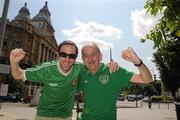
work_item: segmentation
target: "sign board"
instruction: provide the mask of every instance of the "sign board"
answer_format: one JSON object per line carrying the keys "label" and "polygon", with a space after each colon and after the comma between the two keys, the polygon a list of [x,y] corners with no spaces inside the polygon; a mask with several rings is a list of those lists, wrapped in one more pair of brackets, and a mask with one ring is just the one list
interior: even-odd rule
{"label": "sign board", "polygon": [[10,70],[10,65],[4,64],[0,64],[0,73],[3,74],[9,74]]}

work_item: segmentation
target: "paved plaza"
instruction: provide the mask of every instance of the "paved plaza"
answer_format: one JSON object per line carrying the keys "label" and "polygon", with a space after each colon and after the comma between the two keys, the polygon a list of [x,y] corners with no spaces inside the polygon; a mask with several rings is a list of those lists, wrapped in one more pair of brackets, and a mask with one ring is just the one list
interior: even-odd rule
{"label": "paved plaza", "polygon": [[[176,115],[175,106],[173,103],[169,104],[162,104],[164,103],[158,104],[153,104],[151,109],[148,108],[147,103],[142,102],[138,102],[137,106],[139,106],[136,109],[136,103],[134,102],[130,102],[124,101],[126,102],[117,102],[117,120],[176,120]],[[33,120],[36,112],[36,107],[29,107],[29,105],[28,104],[16,103],[3,103],[1,107],[0,114],[0,120]],[[76,120],[76,113],[74,109],[73,114],[73,120]]]}

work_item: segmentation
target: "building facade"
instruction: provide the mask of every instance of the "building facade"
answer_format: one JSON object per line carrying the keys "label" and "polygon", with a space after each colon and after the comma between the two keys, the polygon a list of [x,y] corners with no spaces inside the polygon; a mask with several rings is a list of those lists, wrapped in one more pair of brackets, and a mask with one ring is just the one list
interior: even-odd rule
{"label": "building facade", "polygon": [[[58,47],[54,34],[55,31],[51,23],[50,15],[51,15],[48,9],[47,1],[46,3],[45,1],[45,5],[41,8],[37,14],[37,15],[32,18],[30,18],[30,12],[28,8],[27,7],[27,3],[20,9],[18,15],[12,20],[7,20],[5,34],[3,43],[2,54],[0,57],[0,64],[5,65],[9,65],[9,55],[11,50],[15,48],[22,48],[26,53],[26,54],[25,58],[21,61],[20,65],[22,68],[26,68],[31,67],[39,63],[40,63],[57,59],[58,53]],[[4,74],[0,73],[0,83],[5,83],[7,79],[13,79],[11,75],[9,74]],[[37,84],[28,83],[28,95],[32,95],[35,90]]]}

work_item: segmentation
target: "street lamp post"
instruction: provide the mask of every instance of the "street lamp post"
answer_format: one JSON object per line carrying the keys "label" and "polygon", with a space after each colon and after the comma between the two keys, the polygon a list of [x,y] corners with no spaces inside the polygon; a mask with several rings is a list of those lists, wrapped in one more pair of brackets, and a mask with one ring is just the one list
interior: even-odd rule
{"label": "street lamp post", "polygon": [[138,98],[137,99],[138,89],[138,85],[136,83],[135,87],[136,91],[135,95],[136,105],[136,109],[138,106],[138,102],[137,104]]}
{"label": "street lamp post", "polygon": [[0,57],[2,54],[2,49],[4,37],[6,25],[7,20],[7,16],[9,4],[10,0],[4,0],[4,6],[3,10],[2,17],[0,24]]}
{"label": "street lamp post", "polygon": [[110,61],[113,61],[112,56],[112,49],[110,47]]}

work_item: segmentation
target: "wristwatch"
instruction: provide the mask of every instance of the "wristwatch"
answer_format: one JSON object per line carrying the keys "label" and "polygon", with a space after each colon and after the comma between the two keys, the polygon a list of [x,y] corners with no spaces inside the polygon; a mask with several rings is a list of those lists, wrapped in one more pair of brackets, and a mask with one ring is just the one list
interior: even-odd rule
{"label": "wristwatch", "polygon": [[141,59],[139,64],[134,64],[134,66],[138,67],[142,65],[143,63],[143,61]]}

